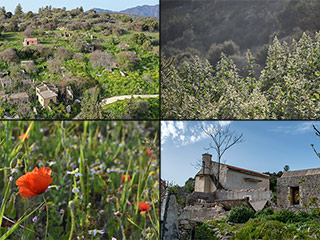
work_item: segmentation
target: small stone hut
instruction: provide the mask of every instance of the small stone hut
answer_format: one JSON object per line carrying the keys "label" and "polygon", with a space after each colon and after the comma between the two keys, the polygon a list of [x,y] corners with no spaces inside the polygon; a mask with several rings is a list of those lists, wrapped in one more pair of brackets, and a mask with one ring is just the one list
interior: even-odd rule
{"label": "small stone hut", "polygon": [[58,89],[53,85],[52,84],[43,82],[43,83],[37,86],[36,87],[36,94],[38,98],[38,100],[42,106],[43,107],[48,106],[51,101],[55,103],[57,103]]}
{"label": "small stone hut", "polygon": [[29,97],[26,92],[20,92],[22,93],[17,93],[10,95],[9,99],[12,103],[16,103],[15,104],[20,102],[24,103],[28,103],[29,101]]}
{"label": "small stone hut", "polygon": [[320,168],[312,168],[314,169],[309,169],[293,171],[284,172],[282,176],[277,181],[277,203],[279,207],[302,207],[307,204],[309,204],[312,199],[319,199],[315,202],[320,203]]}
{"label": "small stone hut", "polygon": [[27,46],[38,45],[38,41],[37,38],[25,38],[23,44],[23,46]]}

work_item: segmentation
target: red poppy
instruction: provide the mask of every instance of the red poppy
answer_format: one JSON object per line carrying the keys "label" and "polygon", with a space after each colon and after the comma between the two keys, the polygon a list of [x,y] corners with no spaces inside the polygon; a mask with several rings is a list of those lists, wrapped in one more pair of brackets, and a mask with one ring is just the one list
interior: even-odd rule
{"label": "red poppy", "polygon": [[24,175],[19,178],[16,182],[16,184],[19,188],[19,192],[22,198],[27,198],[39,195],[46,191],[46,190],[53,180],[50,176],[52,171],[50,168],[46,167],[41,167],[39,170],[36,166],[32,172],[28,172]]}
{"label": "red poppy", "polygon": [[145,152],[147,156],[151,157],[154,153],[154,151],[149,149],[146,149]]}
{"label": "red poppy", "polygon": [[141,211],[140,214],[145,214],[150,208],[151,210],[151,206],[146,202],[143,201],[139,202],[138,206]]}
{"label": "red poppy", "polygon": [[28,135],[27,134],[23,134],[18,137],[20,141],[22,138],[24,141],[28,139]]}
{"label": "red poppy", "polygon": [[130,175],[122,175],[122,182],[129,182],[131,179]]}

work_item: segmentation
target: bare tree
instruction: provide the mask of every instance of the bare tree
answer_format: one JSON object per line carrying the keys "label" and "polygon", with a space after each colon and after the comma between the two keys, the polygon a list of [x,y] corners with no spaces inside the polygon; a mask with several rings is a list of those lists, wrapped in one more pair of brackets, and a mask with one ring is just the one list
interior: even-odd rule
{"label": "bare tree", "polygon": [[[314,147],[314,144],[311,144],[311,146],[318,158],[320,159],[320,153],[318,152],[317,151]],[[313,124],[314,131],[315,129],[315,134],[320,137],[320,132]]]}
{"label": "bare tree", "polygon": [[207,135],[212,138],[212,142],[210,143],[208,148],[205,148],[205,150],[209,150],[211,149],[215,150],[217,157],[218,163],[217,182],[219,185],[220,166],[222,158],[225,152],[233,146],[238,143],[240,143],[244,141],[243,135],[242,132],[239,136],[235,131],[230,129],[229,126],[225,127],[224,127],[219,124],[214,125],[216,126],[206,128],[202,125],[202,129],[206,135]]}

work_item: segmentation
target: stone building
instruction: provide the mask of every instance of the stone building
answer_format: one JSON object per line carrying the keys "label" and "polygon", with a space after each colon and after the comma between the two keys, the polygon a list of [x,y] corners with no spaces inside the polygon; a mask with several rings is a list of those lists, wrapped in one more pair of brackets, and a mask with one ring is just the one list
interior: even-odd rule
{"label": "stone building", "polygon": [[10,95],[9,99],[10,101],[11,102],[17,104],[15,103],[20,103],[20,102],[24,103],[28,103],[29,101],[29,97],[26,92],[20,92],[22,93],[18,93]]}
{"label": "stone building", "polygon": [[320,168],[311,169],[292,171],[284,172],[282,176],[277,181],[277,203],[279,207],[301,207],[305,205],[310,203],[310,201],[315,200],[319,205],[320,201]]}
{"label": "stone building", "polygon": [[191,204],[201,198],[207,202],[216,202],[218,201],[224,203],[225,207],[230,206],[233,204],[247,204],[247,200],[252,208],[256,210],[263,209],[266,204],[272,199],[272,193],[269,189],[269,175],[225,164],[220,164],[219,183],[217,178],[218,172],[218,163],[212,161],[212,155],[205,153],[207,154],[203,154],[202,169],[195,175],[195,191],[188,197],[187,201]]}
{"label": "stone building", "polygon": [[38,98],[38,100],[42,106],[43,107],[48,106],[51,101],[55,103],[57,103],[58,89],[52,84],[43,82],[43,83],[37,86],[36,87],[36,94]]}
{"label": "stone building", "polygon": [[27,46],[38,45],[38,41],[37,38],[25,38],[23,44],[23,46]]}
{"label": "stone building", "polygon": [[29,65],[34,64],[33,60],[24,60],[26,61],[21,61],[21,67],[27,67]]}
{"label": "stone building", "polygon": [[[220,177],[219,182],[223,189],[230,190],[253,189],[261,189],[259,188],[269,189],[269,175],[264,174],[224,164],[220,163]],[[218,162],[211,161],[212,155],[208,154],[203,154],[202,169],[196,174],[195,183],[195,192],[213,192],[217,190],[217,186]]]}
{"label": "stone building", "polygon": [[2,88],[7,88],[12,86],[12,79],[8,78],[4,78],[0,79],[0,84]]}
{"label": "stone building", "polygon": [[94,46],[88,43],[86,43],[86,50],[89,52],[93,52],[94,50]]}

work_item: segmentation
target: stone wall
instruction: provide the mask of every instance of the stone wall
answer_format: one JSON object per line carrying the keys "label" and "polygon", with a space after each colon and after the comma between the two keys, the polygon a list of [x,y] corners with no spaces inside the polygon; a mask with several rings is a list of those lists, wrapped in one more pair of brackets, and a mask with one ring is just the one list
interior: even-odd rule
{"label": "stone wall", "polygon": [[217,200],[232,199],[242,199],[248,196],[250,201],[263,200],[271,200],[272,196],[272,192],[265,189],[244,189],[242,190],[235,190],[231,191],[219,190],[216,192],[215,196]]}
{"label": "stone wall", "polygon": [[186,199],[186,204],[188,205],[192,205],[198,202],[200,201],[198,200],[203,200],[208,203],[213,203],[215,199],[215,192],[213,193],[211,193],[197,192],[196,191],[188,195]]}
{"label": "stone wall", "polygon": [[310,202],[311,197],[318,197],[318,204],[320,204],[320,175],[307,175],[305,176],[301,176],[278,178],[277,185],[277,201],[278,207],[288,207],[292,206],[290,199],[291,198],[290,193],[290,188],[295,187],[299,187],[299,193],[300,199],[299,204],[295,207],[301,207],[306,204]]}
{"label": "stone wall", "polygon": [[179,238],[178,216],[178,213],[180,209],[179,205],[177,204],[175,195],[167,194],[166,195],[161,206],[161,215],[160,219],[161,227],[161,240],[178,240]]}

